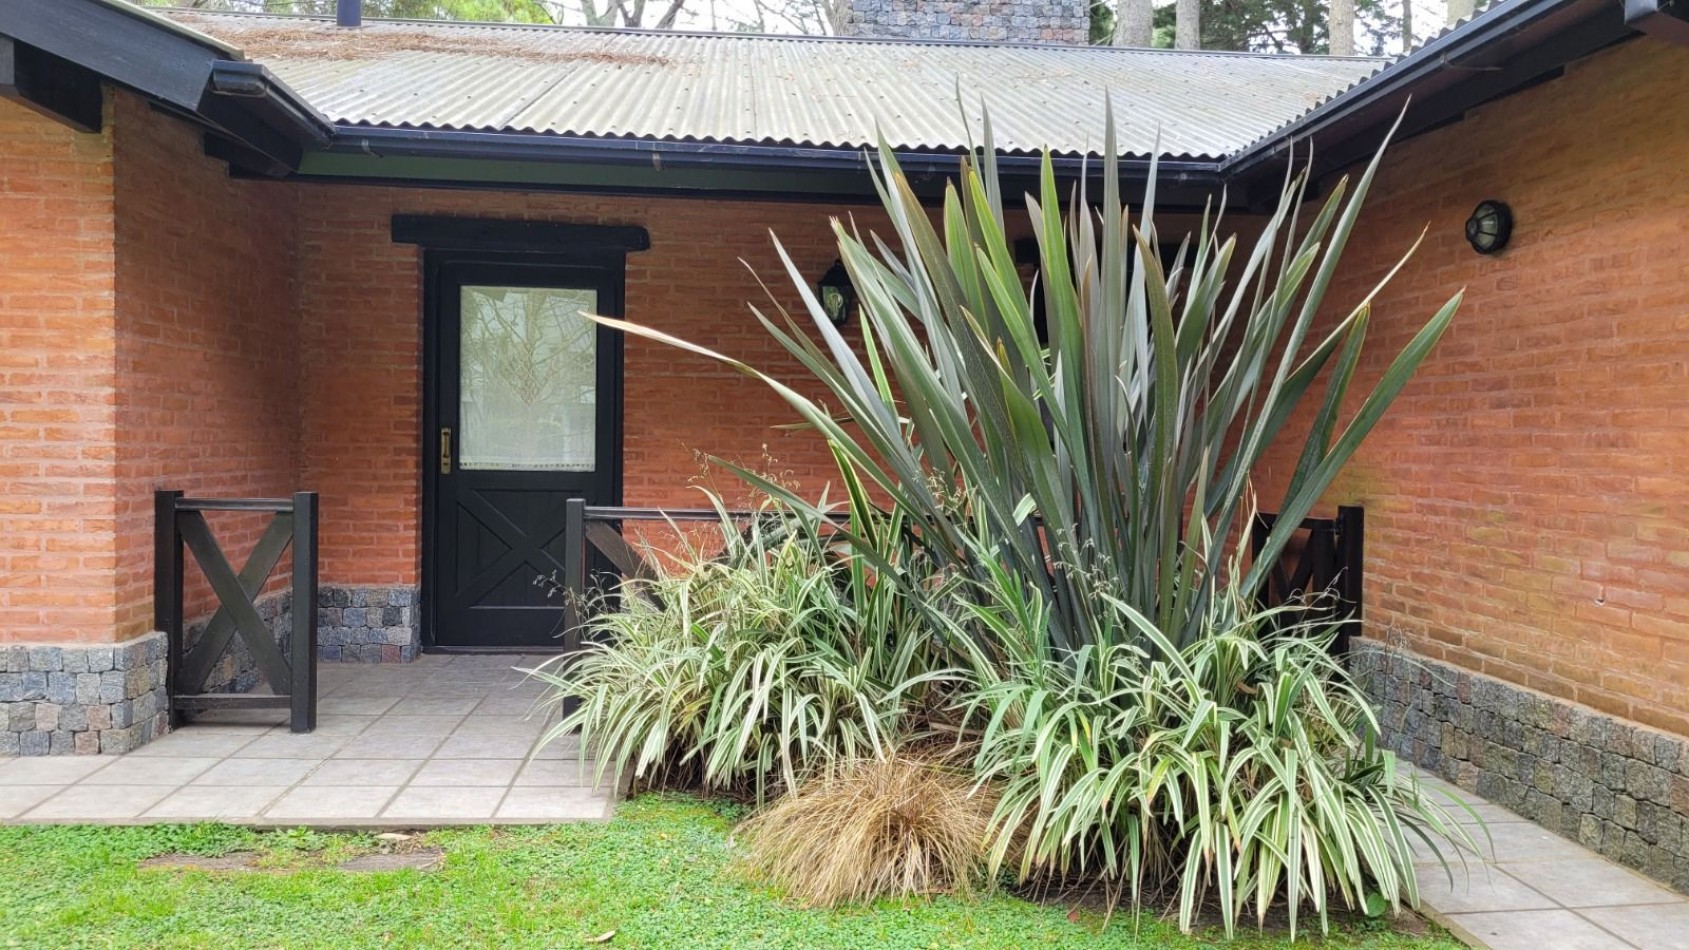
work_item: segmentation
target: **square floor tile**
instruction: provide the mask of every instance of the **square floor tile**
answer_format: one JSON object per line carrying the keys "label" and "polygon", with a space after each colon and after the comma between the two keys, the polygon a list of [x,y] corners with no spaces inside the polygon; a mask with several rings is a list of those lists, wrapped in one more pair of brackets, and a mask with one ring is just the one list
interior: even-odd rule
{"label": "square floor tile", "polygon": [[549,741],[539,742],[530,750],[530,757],[536,759],[577,759],[581,757],[580,743],[577,736],[568,735],[558,737]]}
{"label": "square floor tile", "polygon": [[1568,908],[1667,903],[1681,900],[1679,896],[1648,880],[1608,861],[1593,856],[1585,859],[1513,863],[1502,866],[1507,873]]}
{"label": "square floor tile", "polygon": [[523,736],[461,736],[453,735],[440,745],[433,757],[440,759],[493,759],[498,758],[525,759],[535,743],[533,737]]}
{"label": "square floor tile", "polygon": [[1665,948],[1689,944],[1689,901],[1669,904],[1587,909],[1580,911],[1581,915],[1641,948]]}
{"label": "square floor tile", "polygon": [[280,731],[263,736],[239,750],[233,757],[244,759],[324,759],[335,754],[352,740],[346,737],[308,733],[295,733]]}
{"label": "square floor tile", "polygon": [[222,758],[234,753],[266,733],[260,730],[243,729],[228,731],[216,727],[190,726],[145,744],[127,754],[127,758],[176,757],[188,756]]}
{"label": "square floor tile", "polygon": [[0,785],[0,820],[14,818],[39,804],[68,786],[60,785]]}
{"label": "square floor tile", "polygon": [[537,696],[508,695],[500,691],[491,694],[477,705],[474,711],[474,715],[503,715],[525,717],[532,714],[548,723],[555,721],[555,713],[542,707],[542,698]]}
{"label": "square floor tile", "polygon": [[378,719],[362,734],[361,738],[388,737],[420,737],[425,736],[441,738],[451,734],[464,717],[436,715],[428,716],[390,713]]}
{"label": "square floor tile", "polygon": [[522,762],[518,759],[434,759],[426,763],[410,782],[414,786],[505,786],[510,784]]}
{"label": "square floor tile", "polygon": [[319,710],[318,722],[315,729],[303,735],[320,736],[353,737],[364,731],[377,717],[373,715],[355,715],[340,713],[325,715]]}
{"label": "square floor tile", "polygon": [[[593,786],[597,781],[597,763],[589,762],[583,763],[577,758],[566,759],[534,760],[527,763],[517,775],[514,784],[518,786]],[[604,788],[611,788],[616,784],[615,772],[611,771],[604,776]]]}
{"label": "square floor tile", "polygon": [[187,786],[174,791],[144,813],[143,818],[165,820],[201,820],[244,819],[256,817],[264,808],[287,790],[286,786]]}
{"label": "square floor tile", "polygon": [[25,820],[80,821],[133,819],[154,805],[172,790],[170,786],[140,785],[119,785],[113,786],[75,785],[49,798],[21,816]]}
{"label": "square floor tile", "polygon": [[1498,869],[1470,861],[1464,869],[1456,862],[1451,862],[1453,884],[1440,868],[1418,867],[1419,890],[1422,900],[1433,909],[1446,914],[1476,912],[1542,909],[1557,906],[1550,899]]}
{"label": "square floor tile", "polygon": [[229,759],[215,765],[193,780],[191,784],[203,786],[258,786],[291,785],[300,781],[319,764],[319,760],[293,759]]}
{"label": "square floor tile", "polygon": [[498,810],[497,817],[502,820],[537,821],[598,820],[609,817],[611,802],[607,795],[582,788],[546,787],[513,787]]}
{"label": "square floor tile", "polygon": [[363,759],[425,759],[431,756],[442,743],[442,738],[435,736],[394,736],[365,734],[351,741],[336,754],[336,758]]}
{"label": "square floor tile", "polygon": [[1529,822],[1495,824],[1484,829],[1473,828],[1472,833],[1483,859],[1500,863],[1533,862],[1548,860],[1574,860],[1591,857],[1591,853],[1579,845]]}
{"label": "square floor tile", "polygon": [[177,786],[187,783],[221,761],[217,758],[192,756],[174,757],[136,757],[122,756],[108,766],[82,780],[82,785],[164,785]]}
{"label": "square floor tile", "polygon": [[453,733],[458,736],[517,736],[535,738],[545,729],[547,724],[538,718],[529,719],[519,715],[494,715],[472,714],[463,720]]}
{"label": "square floor tile", "polygon": [[423,760],[411,759],[332,759],[325,762],[301,783],[306,786],[324,785],[343,786],[399,786],[407,783],[423,764]]}
{"label": "square floor tile", "polygon": [[0,785],[70,784],[76,782],[118,760],[117,756],[61,756],[21,757],[0,761]]}
{"label": "square floor tile", "polygon": [[117,761],[118,757],[97,755],[83,756],[61,756],[20,757],[0,761],[0,786],[9,785],[65,784],[74,783]]}
{"label": "square floor tile", "polygon": [[288,792],[263,812],[261,817],[272,820],[353,821],[375,817],[399,789],[395,787],[367,786],[299,786]]}
{"label": "square floor tile", "polygon": [[1606,932],[1567,909],[1462,914],[1450,916],[1450,920],[1480,940],[1492,950],[1635,950],[1628,943]]}
{"label": "square floor tile", "polygon": [[475,697],[439,697],[424,693],[407,697],[399,701],[388,713],[393,716],[453,716],[460,717],[469,713],[476,708],[480,700]]}
{"label": "square floor tile", "polygon": [[319,718],[342,715],[365,716],[378,716],[385,713],[400,701],[401,696],[395,695],[380,697],[342,697],[338,692],[334,695],[319,700],[318,710]]}
{"label": "square floor tile", "polygon": [[508,789],[504,787],[420,787],[413,785],[402,791],[382,813],[382,818],[453,821],[491,819]]}

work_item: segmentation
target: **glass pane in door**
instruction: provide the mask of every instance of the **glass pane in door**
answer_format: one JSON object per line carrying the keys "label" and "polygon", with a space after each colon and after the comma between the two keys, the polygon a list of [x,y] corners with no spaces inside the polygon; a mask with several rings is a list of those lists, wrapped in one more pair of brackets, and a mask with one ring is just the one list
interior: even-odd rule
{"label": "glass pane in door", "polygon": [[597,327],[582,314],[597,312],[597,292],[590,289],[464,286],[461,292],[461,386],[459,466],[463,470],[591,471],[595,468],[596,432]]}

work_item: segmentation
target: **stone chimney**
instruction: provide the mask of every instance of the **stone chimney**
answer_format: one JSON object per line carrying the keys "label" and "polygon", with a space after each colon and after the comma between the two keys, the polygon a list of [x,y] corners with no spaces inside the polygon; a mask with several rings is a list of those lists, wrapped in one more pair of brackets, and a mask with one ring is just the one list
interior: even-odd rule
{"label": "stone chimney", "polygon": [[842,35],[864,37],[1085,45],[1089,37],[1088,0],[850,0]]}

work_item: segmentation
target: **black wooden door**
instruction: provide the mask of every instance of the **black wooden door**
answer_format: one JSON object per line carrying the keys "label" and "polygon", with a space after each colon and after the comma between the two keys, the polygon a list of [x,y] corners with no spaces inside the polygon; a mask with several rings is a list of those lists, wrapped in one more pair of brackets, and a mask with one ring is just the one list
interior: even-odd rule
{"label": "black wooden door", "polygon": [[429,609],[432,646],[443,649],[561,648],[561,603],[540,580],[563,571],[566,500],[583,496],[593,506],[620,502],[621,335],[592,324],[583,314],[621,315],[622,265],[579,265],[528,259],[457,258],[430,261],[427,305],[434,355],[426,384],[433,411],[425,447],[425,504],[431,515],[425,557],[425,602]]}

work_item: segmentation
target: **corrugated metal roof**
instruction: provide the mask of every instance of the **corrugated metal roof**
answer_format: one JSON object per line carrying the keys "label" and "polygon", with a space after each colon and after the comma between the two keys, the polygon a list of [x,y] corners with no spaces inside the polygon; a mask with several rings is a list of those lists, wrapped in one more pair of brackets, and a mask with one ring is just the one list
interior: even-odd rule
{"label": "corrugated metal roof", "polygon": [[990,109],[998,147],[1012,153],[1089,154],[1099,150],[1104,99],[1113,96],[1123,150],[1172,156],[1218,158],[1237,150],[1377,70],[1378,60],[1110,48],[915,42],[372,20],[354,32],[322,19],[177,11],[172,17],[243,49],[335,123],[353,125],[821,147],[864,147],[877,142],[876,124],[899,150],[960,150],[970,141],[957,95],[982,96]]}

